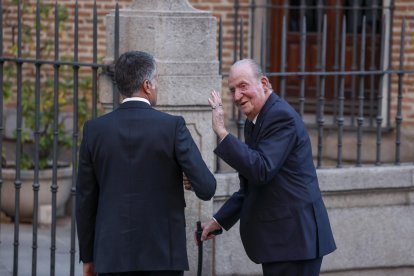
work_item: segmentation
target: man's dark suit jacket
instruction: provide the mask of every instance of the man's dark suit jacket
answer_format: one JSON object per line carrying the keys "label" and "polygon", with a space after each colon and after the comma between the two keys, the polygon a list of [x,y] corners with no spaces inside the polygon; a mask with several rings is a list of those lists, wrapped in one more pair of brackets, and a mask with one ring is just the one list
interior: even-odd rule
{"label": "man's dark suit jacket", "polygon": [[215,150],[217,155],[239,172],[240,184],[240,190],[232,195],[214,217],[222,227],[228,230],[240,219],[240,234],[247,254],[252,261],[259,263],[313,259],[327,254],[334,251],[336,247],[332,233],[327,212],[322,199],[315,168],[313,163],[310,140],[301,118],[291,106],[272,92],[259,114],[254,129],[251,122],[246,120],[245,131],[245,144],[230,134],[225,137]]}
{"label": "man's dark suit jacket", "polygon": [[76,195],[76,214],[79,242],[80,260],[84,262],[93,262],[94,270],[101,273],[149,270],[188,270],[184,212],[185,204],[183,184],[183,172],[187,175],[197,196],[205,201],[211,199],[215,192],[216,180],[205,164],[188,130],[182,117],[174,116],[157,111],[144,102],[130,101],[122,104],[115,111],[86,123],[84,127],[79,159],[79,165]]}

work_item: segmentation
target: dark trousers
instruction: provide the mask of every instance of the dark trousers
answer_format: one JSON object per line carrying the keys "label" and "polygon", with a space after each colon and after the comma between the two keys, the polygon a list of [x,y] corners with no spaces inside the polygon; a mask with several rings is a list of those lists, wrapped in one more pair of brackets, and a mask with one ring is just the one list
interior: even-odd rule
{"label": "dark trousers", "polygon": [[316,259],[295,261],[285,262],[281,262],[263,263],[262,266],[264,276],[319,276],[322,261],[322,257]]}
{"label": "dark trousers", "polygon": [[182,271],[137,271],[135,272],[131,272],[111,273],[100,273],[97,275],[102,276],[183,276],[184,272]]}

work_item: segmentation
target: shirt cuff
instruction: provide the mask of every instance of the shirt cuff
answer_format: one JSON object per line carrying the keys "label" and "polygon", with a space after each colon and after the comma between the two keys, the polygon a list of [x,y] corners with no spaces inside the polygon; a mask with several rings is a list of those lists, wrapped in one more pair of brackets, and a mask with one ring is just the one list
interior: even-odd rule
{"label": "shirt cuff", "polygon": [[219,143],[221,143],[229,134],[228,132],[220,141],[219,139]]}
{"label": "shirt cuff", "polygon": [[212,217],[212,218],[220,227],[224,229],[216,219],[217,218]]}

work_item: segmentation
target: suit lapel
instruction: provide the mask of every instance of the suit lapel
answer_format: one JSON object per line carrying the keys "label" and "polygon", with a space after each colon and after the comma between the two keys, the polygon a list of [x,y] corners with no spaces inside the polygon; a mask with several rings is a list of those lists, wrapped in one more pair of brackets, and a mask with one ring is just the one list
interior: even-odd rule
{"label": "suit lapel", "polygon": [[247,119],[246,118],[245,125],[245,129],[244,127],[245,133],[244,131],[245,139],[245,143],[250,146],[252,143],[252,139],[253,123]]}
{"label": "suit lapel", "polygon": [[251,134],[251,141],[253,142],[257,140],[259,134],[267,112],[270,108],[270,107],[274,105],[274,103],[280,98],[273,92],[271,92],[271,94],[267,100],[265,104],[261,110],[256,121],[256,123],[253,130]]}

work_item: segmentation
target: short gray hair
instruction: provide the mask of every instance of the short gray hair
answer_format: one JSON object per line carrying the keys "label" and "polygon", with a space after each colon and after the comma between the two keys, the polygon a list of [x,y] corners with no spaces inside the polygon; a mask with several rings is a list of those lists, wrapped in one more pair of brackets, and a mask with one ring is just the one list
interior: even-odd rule
{"label": "short gray hair", "polygon": [[[243,59],[238,61],[237,61],[232,65],[230,70],[241,65],[243,65],[247,64],[251,69],[254,75],[257,79],[259,79],[264,76],[266,77],[263,73],[261,66],[254,60],[252,59]],[[270,81],[268,82],[269,86],[269,90],[273,90]]]}
{"label": "short gray hair", "polygon": [[123,54],[119,57],[115,65],[115,81],[120,93],[126,97],[131,97],[133,93],[141,88],[145,80],[151,80],[155,77],[156,67],[156,63],[154,57],[150,54],[145,52],[137,51],[131,51]]}
{"label": "short gray hair", "polygon": [[231,67],[232,68],[238,67],[238,66],[247,64],[252,70],[254,74],[258,79],[265,75],[263,73],[263,72],[260,66],[255,60],[251,59],[243,59],[234,63]]}

